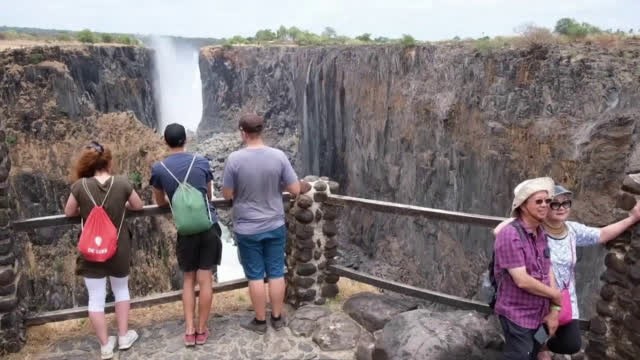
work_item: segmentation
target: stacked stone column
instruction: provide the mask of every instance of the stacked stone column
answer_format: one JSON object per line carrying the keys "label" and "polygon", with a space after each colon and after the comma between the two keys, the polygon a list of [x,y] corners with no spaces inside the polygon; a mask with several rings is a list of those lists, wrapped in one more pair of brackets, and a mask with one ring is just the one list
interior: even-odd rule
{"label": "stacked stone column", "polygon": [[[600,291],[600,298],[596,305],[597,316],[592,319],[587,338],[588,343],[585,350],[586,357],[591,360],[604,359],[640,359],[640,228],[636,226],[607,244],[608,252],[605,258],[606,271],[602,274],[601,278],[603,285]],[[626,217],[628,212],[636,203],[636,198],[640,193],[640,174],[631,174],[624,179],[622,190],[618,196],[616,213],[622,218]]]}
{"label": "stacked stone column", "polygon": [[287,301],[296,308],[308,304],[320,305],[325,303],[327,298],[335,297],[338,292],[337,284],[339,277],[328,269],[329,265],[337,264],[338,243],[336,237],[339,208],[325,203],[330,193],[338,191],[338,184],[325,177],[306,176],[301,183],[301,195],[287,203],[287,223],[288,231],[286,251],[287,255]]}
{"label": "stacked stone column", "polygon": [[14,253],[14,244],[9,222],[11,215],[9,196],[9,174],[11,166],[7,144],[5,142],[5,132],[0,130],[0,355],[4,352],[18,352],[25,342],[25,329],[23,321],[23,312],[18,309],[19,302],[18,287],[20,276],[18,269],[18,263]]}

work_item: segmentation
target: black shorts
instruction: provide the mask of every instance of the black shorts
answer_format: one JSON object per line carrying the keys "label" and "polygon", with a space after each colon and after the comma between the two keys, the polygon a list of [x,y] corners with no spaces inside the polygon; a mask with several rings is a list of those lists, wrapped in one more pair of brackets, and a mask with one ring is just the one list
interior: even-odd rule
{"label": "black shorts", "polygon": [[201,233],[186,236],[178,235],[176,246],[176,255],[179,267],[184,272],[190,272],[198,270],[211,270],[215,272],[218,265],[220,265],[222,252],[221,229],[216,222],[209,230]]}

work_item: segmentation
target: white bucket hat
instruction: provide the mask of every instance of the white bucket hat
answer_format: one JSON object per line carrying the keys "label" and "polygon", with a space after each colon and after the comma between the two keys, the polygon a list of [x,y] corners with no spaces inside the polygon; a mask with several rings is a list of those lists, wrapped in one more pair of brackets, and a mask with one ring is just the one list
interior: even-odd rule
{"label": "white bucket hat", "polygon": [[518,215],[516,210],[533,194],[540,191],[546,191],[550,197],[554,196],[554,181],[549,177],[542,177],[540,178],[528,179],[517,185],[514,191],[514,198],[511,209],[511,217],[517,217]]}

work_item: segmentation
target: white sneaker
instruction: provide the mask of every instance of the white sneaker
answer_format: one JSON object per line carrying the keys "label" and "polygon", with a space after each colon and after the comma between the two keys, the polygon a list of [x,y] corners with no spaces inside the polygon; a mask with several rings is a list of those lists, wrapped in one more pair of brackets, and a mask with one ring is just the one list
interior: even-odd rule
{"label": "white sneaker", "polygon": [[119,336],[118,339],[119,350],[126,350],[130,348],[133,344],[139,337],[139,336],[135,330],[128,330],[125,336]]}
{"label": "white sneaker", "polygon": [[110,336],[109,335],[107,344],[103,345],[101,345],[101,359],[112,359],[114,355],[114,350],[116,343],[116,337],[114,336]]}

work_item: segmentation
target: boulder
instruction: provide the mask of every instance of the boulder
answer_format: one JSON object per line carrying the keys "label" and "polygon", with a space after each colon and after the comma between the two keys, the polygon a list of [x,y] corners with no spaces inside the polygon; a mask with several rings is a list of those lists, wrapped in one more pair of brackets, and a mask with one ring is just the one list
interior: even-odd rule
{"label": "boulder", "polygon": [[319,319],[317,326],[313,332],[312,339],[322,350],[327,351],[349,350],[355,348],[358,344],[362,331],[358,324],[345,314],[338,312]]}
{"label": "boulder", "polygon": [[308,306],[304,306],[296,310],[294,314],[289,318],[288,325],[294,335],[299,336],[310,336],[314,331],[319,319],[329,316],[330,311],[323,306],[309,305]]}
{"label": "boulder", "polygon": [[418,302],[411,299],[405,299],[385,294],[379,294],[368,292],[363,292],[353,296],[346,301],[343,306],[343,311],[371,333],[384,327],[387,322],[397,315],[404,312],[417,309]]}
{"label": "boulder", "polygon": [[435,313],[425,310],[416,310],[405,312],[395,317],[385,325],[382,335],[376,342],[375,359],[406,359],[409,353],[413,360],[441,359],[454,360],[489,360],[502,358],[500,350],[503,342],[499,325],[494,318],[487,320],[481,315],[473,312],[465,311],[458,311]]}

